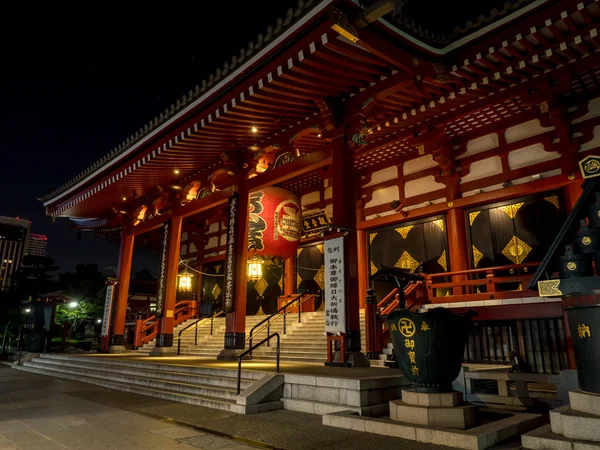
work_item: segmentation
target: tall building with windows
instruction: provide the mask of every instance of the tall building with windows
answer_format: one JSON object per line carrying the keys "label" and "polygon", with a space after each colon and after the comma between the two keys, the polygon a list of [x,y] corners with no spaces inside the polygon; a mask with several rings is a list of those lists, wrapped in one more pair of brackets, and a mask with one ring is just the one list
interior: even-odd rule
{"label": "tall building with windows", "polygon": [[0,290],[6,290],[10,287],[13,276],[17,271],[26,252],[27,242],[30,226],[30,222],[27,220],[0,216]]}
{"label": "tall building with windows", "polygon": [[27,246],[26,255],[42,256],[46,256],[47,246],[47,236],[33,233],[30,233],[27,240]]}

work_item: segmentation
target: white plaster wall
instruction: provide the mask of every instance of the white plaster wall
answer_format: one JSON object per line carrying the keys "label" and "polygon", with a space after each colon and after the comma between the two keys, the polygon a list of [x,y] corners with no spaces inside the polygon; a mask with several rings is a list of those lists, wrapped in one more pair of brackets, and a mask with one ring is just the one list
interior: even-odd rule
{"label": "white plaster wall", "polygon": [[547,161],[559,158],[561,156],[556,152],[545,152],[543,144],[536,144],[524,148],[513,151],[508,154],[508,160],[510,169],[513,170],[525,167]]}
{"label": "white plaster wall", "polygon": [[209,226],[208,230],[208,234],[209,233],[217,232],[219,229],[219,223],[213,223]]}
{"label": "white plaster wall", "polygon": [[475,195],[482,193],[495,191],[496,190],[502,189],[505,187],[501,184],[497,184],[495,185],[489,186],[474,190],[465,192],[462,195],[462,197],[467,197]]}
{"label": "white plaster wall", "polygon": [[188,248],[187,244],[183,244],[185,245],[180,245],[180,255],[184,255],[188,253],[187,248],[188,250]]}
{"label": "white plaster wall", "polygon": [[442,197],[431,201],[432,202],[425,202],[405,207],[404,210],[408,211],[417,209],[422,208],[428,206],[430,206],[430,204],[435,204],[442,203],[446,201],[446,197]]}
{"label": "white plaster wall", "polygon": [[365,187],[398,178],[398,170],[397,166],[392,166],[372,173],[371,180],[369,183],[365,185]]}
{"label": "white plaster wall", "polygon": [[502,173],[502,167],[501,158],[498,156],[494,156],[489,158],[474,162],[470,165],[470,169],[469,173],[465,176],[461,178],[461,183],[464,183],[495,175]]}
{"label": "white plaster wall", "polygon": [[330,221],[333,215],[333,205],[331,204],[329,204],[325,206],[325,209],[330,219]]}
{"label": "white plaster wall", "polygon": [[366,217],[365,216],[365,220],[369,220],[394,214],[396,214],[396,212],[397,211],[389,209],[391,210],[387,211],[377,214],[370,215]]}
{"label": "white plaster wall", "polygon": [[319,191],[316,191],[306,194],[301,197],[301,205],[303,206],[314,203],[318,202],[320,199],[320,195]]}
{"label": "white plaster wall", "polygon": [[220,236],[220,245],[225,245],[227,241],[227,234],[225,233]]}
{"label": "white plaster wall", "polygon": [[550,127],[546,128],[542,127],[538,119],[533,120],[516,125],[507,129],[505,133],[505,138],[507,143],[511,143],[552,130],[555,127]]}
{"label": "white plaster wall", "polygon": [[181,241],[187,241],[188,239],[188,233],[186,232],[182,232]]}
{"label": "white plaster wall", "polygon": [[523,184],[533,181],[540,178],[548,178],[559,175],[563,172],[560,168],[555,170],[549,171],[541,173],[539,178],[530,176],[521,178],[520,179],[512,180],[512,184],[514,185]]}
{"label": "white plaster wall", "polygon": [[194,243],[192,241],[189,245],[189,253],[193,253],[197,251],[197,249]]}
{"label": "white plaster wall", "polygon": [[381,205],[386,203],[390,203],[395,200],[399,200],[399,190],[397,186],[391,186],[386,188],[375,190],[373,193],[371,201],[365,204],[365,208]]}
{"label": "white plaster wall", "polygon": [[467,146],[467,151],[463,154],[456,158],[459,159],[472,155],[484,152],[499,146],[498,134],[493,133],[468,141]]}
{"label": "white plaster wall", "polygon": [[326,187],[324,191],[324,198],[325,200],[333,198],[332,197],[332,188],[330,187]]}
{"label": "white plaster wall", "polygon": [[578,123],[595,117],[599,115],[600,115],[600,98],[595,98],[588,103],[588,112],[583,116],[573,121],[572,123]]}
{"label": "white plaster wall", "polygon": [[593,137],[590,141],[586,143],[581,146],[579,152],[584,152],[597,147],[600,146],[600,125],[594,127],[593,132]]}
{"label": "white plaster wall", "polygon": [[219,245],[219,241],[217,237],[215,236],[209,238],[207,244],[205,248],[208,249],[217,247]]}
{"label": "white plaster wall", "polygon": [[429,176],[409,181],[404,184],[404,189],[405,197],[408,198],[419,195],[431,192],[439,189],[443,189],[446,187],[442,184],[436,182],[434,176]]}
{"label": "white plaster wall", "polygon": [[424,156],[407,161],[403,165],[403,174],[406,175],[437,166],[437,162],[434,161],[433,156],[430,154]]}

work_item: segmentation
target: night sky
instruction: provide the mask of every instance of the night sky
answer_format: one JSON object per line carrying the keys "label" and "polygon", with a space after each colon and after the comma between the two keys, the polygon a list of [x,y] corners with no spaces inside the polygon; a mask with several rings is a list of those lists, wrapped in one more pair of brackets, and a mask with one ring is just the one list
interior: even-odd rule
{"label": "night sky", "polygon": [[[123,9],[124,2],[88,3],[76,10],[56,3],[28,4],[27,9],[4,11],[0,37],[0,193],[0,215],[27,218],[32,222],[32,232],[49,236],[48,255],[56,259],[61,272],[72,270],[77,263],[95,263],[101,268],[116,266],[119,246],[87,233],[78,241],[68,219],[57,219],[55,223],[47,216],[38,197],[69,180],[142,126],[227,61],[259,33],[275,23],[296,0],[215,1],[201,0],[188,5],[176,2],[144,2],[136,9]],[[134,271],[146,266],[155,273],[158,260],[153,252],[136,251]]]}

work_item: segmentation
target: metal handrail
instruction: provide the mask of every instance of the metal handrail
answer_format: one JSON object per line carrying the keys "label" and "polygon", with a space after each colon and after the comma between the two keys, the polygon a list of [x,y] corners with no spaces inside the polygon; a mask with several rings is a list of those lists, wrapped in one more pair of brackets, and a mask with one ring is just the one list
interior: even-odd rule
{"label": "metal handrail", "polygon": [[195,336],[194,345],[197,345],[197,339],[198,335],[197,334],[199,323],[210,318],[211,322],[211,329],[210,334],[213,335],[213,323],[214,319],[225,312],[221,309],[220,309],[208,315],[204,316],[191,323],[181,330],[179,331],[177,339],[178,342],[177,347],[177,355],[180,355],[181,343],[181,338],[187,334],[187,330],[192,326],[196,325],[195,330]]}
{"label": "metal handrail", "polygon": [[239,395],[241,390],[241,366],[243,357],[249,354],[255,349],[259,347],[265,343],[270,341],[273,337],[277,337],[276,358],[276,373],[280,373],[280,341],[281,339],[279,333],[273,333],[255,345],[250,347],[249,349],[242,353],[238,357],[238,361],[237,384],[237,395]]}
{"label": "metal handrail", "polygon": [[[301,323],[301,310],[300,306],[311,297],[314,299],[315,294],[309,291],[307,291],[298,297],[280,308],[275,312],[270,315],[254,326],[250,331],[248,339],[249,341],[249,346],[252,347],[253,337],[265,329],[267,329],[267,334],[270,334],[271,319],[275,316],[277,317],[272,321],[274,322],[278,320],[283,316],[283,334],[287,334],[286,331],[287,326],[286,322],[287,312],[284,310],[298,302],[298,323]],[[283,311],[283,315],[279,313]],[[259,327],[258,331],[254,331]]]}

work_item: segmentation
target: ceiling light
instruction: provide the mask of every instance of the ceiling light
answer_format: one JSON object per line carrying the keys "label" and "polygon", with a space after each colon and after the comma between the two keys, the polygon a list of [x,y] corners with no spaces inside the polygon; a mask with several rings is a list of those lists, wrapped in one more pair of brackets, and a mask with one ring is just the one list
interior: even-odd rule
{"label": "ceiling light", "polygon": [[251,128],[251,132],[254,134],[256,134],[258,132],[258,128],[256,126],[252,126]]}
{"label": "ceiling light", "polygon": [[322,136],[321,133],[318,133],[317,136],[319,138],[323,137]]}
{"label": "ceiling light", "polygon": [[174,169],[174,173],[175,175],[179,175],[180,172],[179,169]]}
{"label": "ceiling light", "polygon": [[123,196],[122,199],[124,201],[128,200],[127,199],[127,197]]}

